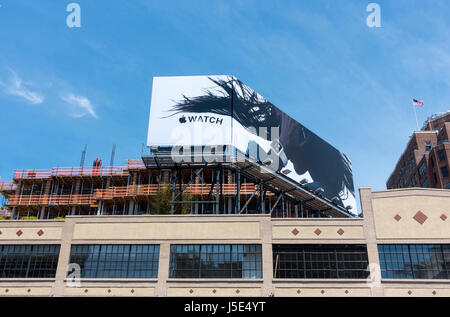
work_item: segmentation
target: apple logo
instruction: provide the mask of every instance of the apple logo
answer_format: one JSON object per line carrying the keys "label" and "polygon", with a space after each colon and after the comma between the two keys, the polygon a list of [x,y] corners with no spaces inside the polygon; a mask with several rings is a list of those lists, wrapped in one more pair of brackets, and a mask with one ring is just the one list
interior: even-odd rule
{"label": "apple logo", "polygon": [[186,119],[185,116],[183,116],[179,118],[179,122],[183,124],[184,123],[186,123]]}

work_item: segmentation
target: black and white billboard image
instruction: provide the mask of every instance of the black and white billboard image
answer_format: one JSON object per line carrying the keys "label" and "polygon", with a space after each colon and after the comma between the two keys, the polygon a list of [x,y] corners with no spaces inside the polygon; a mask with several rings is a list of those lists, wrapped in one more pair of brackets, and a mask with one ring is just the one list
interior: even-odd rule
{"label": "black and white billboard image", "polygon": [[325,191],[321,194],[329,199],[338,198],[338,204],[344,207],[349,206],[356,211],[356,204],[351,163],[348,157],[272,104],[252,89],[233,76],[190,76],[186,77],[154,77],[153,84],[147,145],[152,147],[163,146],[231,146],[263,162],[268,159],[272,162],[268,166],[276,172],[280,172],[298,183],[308,181],[306,186],[314,190],[320,187]]}

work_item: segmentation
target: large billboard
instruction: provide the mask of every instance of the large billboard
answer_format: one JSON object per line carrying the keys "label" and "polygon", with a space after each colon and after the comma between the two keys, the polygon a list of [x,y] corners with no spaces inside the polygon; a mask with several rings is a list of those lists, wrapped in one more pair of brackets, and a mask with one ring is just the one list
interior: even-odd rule
{"label": "large billboard", "polygon": [[308,181],[306,186],[312,189],[323,188],[323,195],[331,199],[335,198],[342,207],[350,206],[356,211],[356,204],[351,163],[348,157],[279,109],[256,92],[233,76],[191,76],[187,77],[154,77],[153,83],[147,146],[178,146],[182,147],[201,146],[231,146],[263,162],[269,162],[268,166],[276,172],[280,172],[298,183]]}

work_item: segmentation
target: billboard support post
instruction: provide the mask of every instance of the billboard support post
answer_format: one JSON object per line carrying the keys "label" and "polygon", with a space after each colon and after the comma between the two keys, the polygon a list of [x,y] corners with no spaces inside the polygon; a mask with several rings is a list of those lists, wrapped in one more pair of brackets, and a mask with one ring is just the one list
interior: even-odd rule
{"label": "billboard support post", "polygon": [[220,193],[219,189],[220,183],[219,184],[220,176],[220,164],[216,169],[216,201],[215,214],[219,214],[220,213],[219,208],[219,200],[220,198],[219,193]]}
{"label": "billboard support post", "polygon": [[235,214],[239,213],[240,209],[240,190],[241,184],[240,173],[239,169],[237,169],[235,174],[236,174],[236,209]]}
{"label": "billboard support post", "polygon": [[178,170],[174,169],[172,171],[172,197],[171,212],[172,216],[174,214],[174,210],[175,196],[176,187],[177,175],[177,171]]}
{"label": "billboard support post", "polygon": [[260,198],[260,213],[263,214],[265,213],[265,209],[264,196],[264,186],[263,182],[260,182],[259,190]]}

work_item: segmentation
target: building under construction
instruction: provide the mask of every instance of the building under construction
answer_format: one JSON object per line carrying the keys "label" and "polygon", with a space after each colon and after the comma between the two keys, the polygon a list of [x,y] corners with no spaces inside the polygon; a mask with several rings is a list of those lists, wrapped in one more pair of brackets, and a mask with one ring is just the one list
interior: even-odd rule
{"label": "building under construction", "polygon": [[204,158],[197,163],[176,163],[170,151],[155,151],[151,155],[145,156],[140,160],[129,160],[127,166],[102,166],[58,168],[39,170],[14,170],[13,181],[0,183],[0,193],[6,197],[5,212],[12,219],[47,219],[62,218],[68,215],[126,215],[161,214],[270,214],[274,217],[349,217],[353,215],[327,198],[303,185],[294,182],[282,174],[271,171],[262,164],[248,159],[237,162],[235,157],[225,157],[224,162],[207,163]]}

